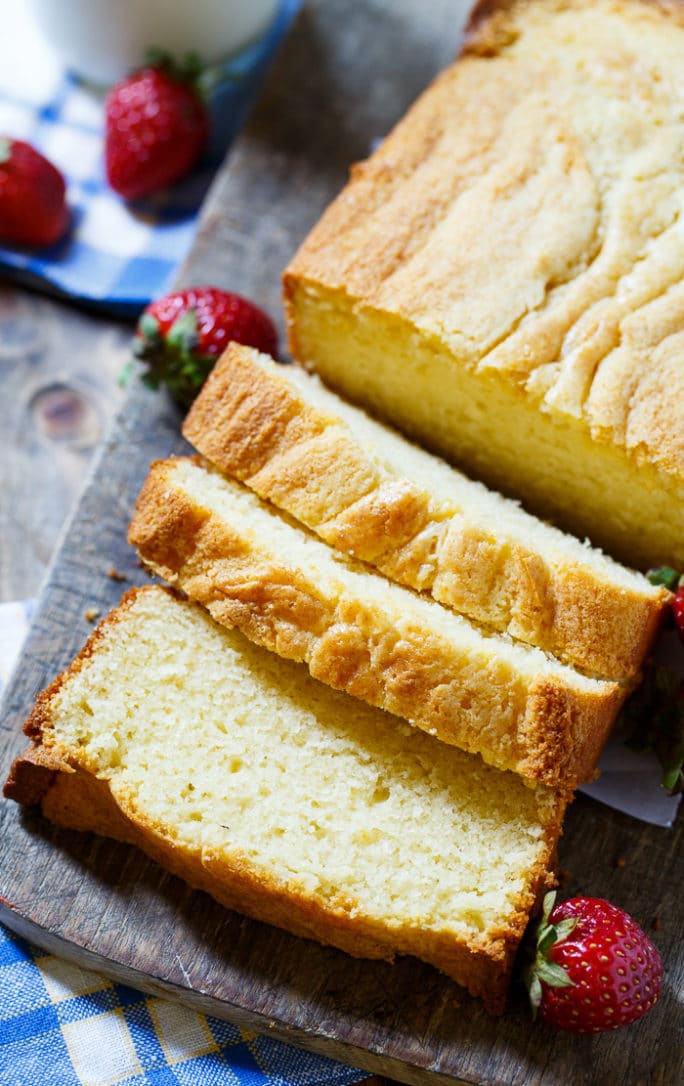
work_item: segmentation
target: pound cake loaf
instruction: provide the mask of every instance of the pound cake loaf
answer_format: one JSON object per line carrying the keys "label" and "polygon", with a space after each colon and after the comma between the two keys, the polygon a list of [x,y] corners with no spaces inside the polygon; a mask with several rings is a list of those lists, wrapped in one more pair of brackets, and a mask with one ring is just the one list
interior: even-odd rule
{"label": "pound cake loaf", "polygon": [[187,458],[154,463],[137,504],[128,535],[146,566],[205,607],[221,625],[238,628],[253,641],[289,659],[305,662],[315,678],[397,715],[446,742],[481,755],[490,764],[567,791],[594,775],[596,763],[624,696],[621,685],[586,677],[534,648],[482,630],[437,603],[389,581],[293,525],[242,485]]}
{"label": "pound cake loaf", "polygon": [[651,645],[670,593],[590,547],[525,513],[517,504],[467,478],[337,396],[298,366],[282,366],[252,349],[233,342],[213,370],[184,423],[183,434],[204,457],[307,526],[328,543],[372,565],[388,577],[423,592],[475,621],[534,645],[596,676],[620,681],[635,678]]}
{"label": "pound cake loaf", "polygon": [[350,182],[309,235],[285,272],[284,286],[292,354],[335,388],[543,516],[552,518],[638,569],[664,564],[684,569],[684,246],[681,223],[684,206],[684,82],[684,4],[638,0],[487,0],[476,7],[461,58],[438,77],[368,161],[354,167]]}
{"label": "pound cake loaf", "polygon": [[65,826],[104,834],[137,845],[163,866],[228,907],[360,957],[392,959],[395,954],[418,956],[482,998],[490,1012],[502,1012],[515,951],[537,898],[547,884],[564,808],[563,799],[542,786],[527,788],[515,774],[502,773],[380,711],[317,683],[299,666],[255,646],[237,632],[221,628],[200,608],[157,587],[131,590],[96,631],[75,661],[39,698],[25,729],[34,743],[14,765],[4,794],[22,803],[41,804],[45,816]]}

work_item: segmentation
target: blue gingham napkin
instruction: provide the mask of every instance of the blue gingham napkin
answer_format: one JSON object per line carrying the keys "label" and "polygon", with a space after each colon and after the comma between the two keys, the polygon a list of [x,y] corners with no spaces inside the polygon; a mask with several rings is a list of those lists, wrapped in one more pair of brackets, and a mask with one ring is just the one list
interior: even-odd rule
{"label": "blue gingham napkin", "polygon": [[266,67],[302,0],[282,0],[276,19],[264,37],[225,64],[210,102],[213,127],[212,145],[194,174],[166,193],[130,207],[106,185],[103,166],[103,96],[70,76],[38,35],[23,4],[7,5],[0,34],[0,134],[29,141],[54,162],[68,180],[67,199],[73,214],[73,230],[62,242],[41,251],[0,248],[0,272],[19,282],[49,290],[115,315],[133,317],[151,300],[169,290],[176,269],[189,250],[194,234],[200,205],[215,172],[249,111]]}
{"label": "blue gingham napkin", "polygon": [[[204,1086],[350,1086],[367,1078],[367,1073],[300,1050],[269,1037],[249,1033],[173,1002],[141,993],[33,947],[0,924],[0,1086]],[[17,659],[33,610],[33,601],[0,604],[0,693]]]}
{"label": "blue gingham napkin", "polygon": [[0,927],[0,1086],[209,1086],[348,1086],[368,1077],[366,1073],[296,1049],[268,1037],[250,1034],[218,1019],[206,1016],[175,1003],[148,996],[38,950]]}

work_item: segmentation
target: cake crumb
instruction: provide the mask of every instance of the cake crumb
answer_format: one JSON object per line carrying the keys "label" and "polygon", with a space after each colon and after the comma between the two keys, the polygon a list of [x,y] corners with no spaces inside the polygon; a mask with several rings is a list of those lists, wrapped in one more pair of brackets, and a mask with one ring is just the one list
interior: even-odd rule
{"label": "cake crumb", "polygon": [[657,915],[652,918],[651,926],[652,930],[657,931],[661,930],[662,924],[660,917]]}
{"label": "cake crumb", "polygon": [[111,567],[107,570],[107,576],[111,579],[118,582],[124,582],[128,579],[126,574],[119,571],[113,566],[109,566]]}
{"label": "cake crumb", "polygon": [[623,856],[618,856],[615,861],[615,867],[620,869],[626,867],[626,860]]}
{"label": "cake crumb", "polygon": [[84,612],[84,616],[87,621],[92,623],[97,619],[100,613],[98,609],[93,607],[88,607]]}

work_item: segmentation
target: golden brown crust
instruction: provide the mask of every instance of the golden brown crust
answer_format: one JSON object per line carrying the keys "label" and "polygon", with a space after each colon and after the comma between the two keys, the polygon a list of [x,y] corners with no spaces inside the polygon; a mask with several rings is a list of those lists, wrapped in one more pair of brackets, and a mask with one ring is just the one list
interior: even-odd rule
{"label": "golden brown crust", "polygon": [[279,558],[265,540],[260,543],[238,523],[231,524],[196,499],[173,472],[180,459],[154,463],[139,499],[128,536],[149,568],[205,607],[221,625],[238,628],[253,641],[289,659],[306,662],[313,677],[406,719],[449,743],[482,755],[487,762],[567,791],[593,776],[596,761],[625,694],[616,684],[596,682],[591,689],[580,689],[556,676],[525,676],[497,659],[496,638],[483,646],[480,660],[422,620],[399,632],[392,617],[347,588],[333,590],[311,572]]}
{"label": "golden brown crust", "polygon": [[[524,19],[526,10],[540,0],[478,0],[471,11],[463,40],[463,51],[483,56],[496,55],[513,42],[519,36],[518,23]],[[684,26],[684,3],[680,0],[637,0],[641,5],[650,7],[678,25]],[[543,0],[549,13],[555,8],[568,7],[568,0]],[[634,0],[613,3],[613,9],[627,11],[634,8]],[[580,0],[581,6],[587,7],[595,0]]]}
{"label": "golden brown crust", "polygon": [[[354,170],[351,181],[304,242],[283,276],[291,351],[297,359],[318,369],[326,380],[477,471],[479,458],[448,436],[459,420],[457,400],[446,433],[432,434],[420,412],[373,389],[368,396],[342,370],[359,366],[350,344],[340,342],[340,365],[318,357],[316,335],[305,327],[306,292],[320,292],[320,320],[339,307],[369,325],[378,317],[402,327],[401,336],[441,352],[473,377],[485,397],[490,383],[510,399],[510,412],[525,404],[556,426],[560,441],[570,426],[597,449],[597,466],[605,469],[616,456],[636,495],[635,510],[626,514],[614,495],[603,504],[579,486],[565,505],[565,522],[600,539],[614,552],[641,566],[684,562],[684,369],[681,365],[684,261],[678,227],[683,186],[680,63],[684,42],[684,4],[636,0],[518,0],[477,6],[462,57],[430,86],[373,156]],[[496,475],[496,456],[485,477],[544,511],[564,515],[550,482],[545,492],[523,461]],[[670,525],[653,490],[664,491],[674,511]],[[412,397],[425,399],[426,388],[413,388]]]}
{"label": "golden brown crust", "polygon": [[483,56],[495,56],[514,41],[517,34],[514,22],[511,16],[512,9],[520,5],[521,0],[478,0],[471,12],[463,34],[462,53],[471,52]]}
{"label": "golden brown crust", "polygon": [[[11,796],[23,803],[40,803],[44,816],[66,828],[95,832],[136,846],[159,864],[226,907],[284,929],[296,935],[339,948],[352,956],[392,961],[396,954],[410,954],[428,962],[482,999],[489,1013],[501,1014],[504,1010],[514,957],[536,898],[552,880],[542,863],[530,874],[529,885],[505,930],[488,932],[477,947],[453,934],[428,932],[420,925],[388,928],[381,922],[360,914],[353,901],[320,901],[285,886],[261,870],[256,870],[246,857],[207,848],[200,854],[176,840],[171,830],[144,817],[123,797],[115,798],[107,780],[97,778],[83,768],[64,760],[38,796]],[[16,760],[18,776],[30,771],[43,756],[41,747],[33,747]],[[560,826],[548,826],[549,860]]]}
{"label": "golden brown crust", "polygon": [[210,461],[315,531],[325,542],[371,564],[393,580],[431,594],[436,600],[486,625],[541,648],[586,671],[615,681],[636,676],[650,647],[670,596],[665,589],[627,588],[597,574],[589,565],[559,556],[553,564],[520,537],[510,536],[498,526],[451,512],[453,506],[441,498],[438,486],[432,493],[372,458],[341,420],[308,402],[300,386],[290,383],[286,366],[280,376],[260,363],[257,352],[233,343],[213,370],[184,423],[183,435]]}
{"label": "golden brown crust", "polygon": [[31,746],[24,751],[13,762],[3,788],[4,797],[25,805],[34,805],[39,803],[52,785],[55,774],[61,767],[61,763],[49,755],[42,746]]}

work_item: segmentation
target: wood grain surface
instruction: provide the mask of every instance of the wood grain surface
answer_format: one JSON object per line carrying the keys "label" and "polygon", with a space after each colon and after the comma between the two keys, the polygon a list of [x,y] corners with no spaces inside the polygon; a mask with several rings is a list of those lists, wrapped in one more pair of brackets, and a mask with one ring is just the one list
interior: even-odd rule
{"label": "wood grain surface", "polygon": [[127,354],[132,326],[92,316],[55,301],[5,284],[0,285],[0,433],[4,439],[0,464],[0,601],[37,596],[66,516],[80,495],[89,464],[125,394],[116,382]]}
{"label": "wood grain surface", "polygon": [[[531,1024],[521,992],[514,989],[508,1014],[495,1021],[450,981],[413,959],[400,959],[393,965],[360,961],[230,913],[158,868],[135,849],[49,826],[34,812],[0,801],[0,919],[42,947],[154,994],[168,996],[237,1023],[406,1083],[484,1083],[505,1086],[672,1086],[684,1080],[681,1008],[684,962],[681,946],[682,817],[672,831],[648,827],[581,796],[570,810],[560,854],[569,892],[590,892],[628,908],[652,934],[666,962],[666,986],[658,1008],[634,1028],[597,1037],[573,1039]],[[272,70],[256,113],[211,192],[195,247],[178,281],[212,282],[247,293],[280,317],[280,272],[300,239],[344,180],[349,163],[364,155],[455,48],[457,33],[448,4],[400,3],[388,8],[371,0],[327,0],[308,4]],[[48,579],[26,650],[5,702],[0,733],[0,771],[4,774],[23,743],[20,729],[36,694],[71,658],[89,634],[88,608],[103,613],[118,601],[124,585],[107,574],[114,567],[132,584],[146,579],[125,540],[128,517],[150,460],[186,449],[179,435],[180,415],[165,396],[133,387],[105,443]]]}

